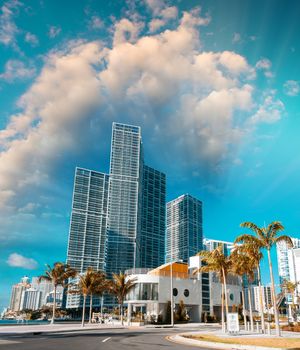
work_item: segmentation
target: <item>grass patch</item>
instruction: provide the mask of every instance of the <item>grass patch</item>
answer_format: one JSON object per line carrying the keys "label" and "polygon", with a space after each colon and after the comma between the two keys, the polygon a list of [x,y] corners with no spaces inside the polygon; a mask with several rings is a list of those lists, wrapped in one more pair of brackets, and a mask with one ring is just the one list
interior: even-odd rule
{"label": "grass patch", "polygon": [[202,334],[200,335],[183,335],[184,337],[197,340],[204,341],[209,341],[219,343],[233,344],[246,345],[261,346],[273,348],[282,348],[291,349],[295,350],[300,349],[300,338],[266,338],[260,337],[260,338],[240,337],[236,337],[232,338],[215,336],[215,335]]}

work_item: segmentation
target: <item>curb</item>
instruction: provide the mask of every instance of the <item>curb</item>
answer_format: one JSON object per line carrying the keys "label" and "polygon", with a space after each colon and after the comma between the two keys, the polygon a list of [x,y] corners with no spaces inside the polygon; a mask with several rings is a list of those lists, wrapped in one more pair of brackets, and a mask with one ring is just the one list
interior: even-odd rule
{"label": "curb", "polygon": [[286,348],[282,348],[266,347],[250,345],[233,344],[229,344],[216,342],[204,341],[187,338],[186,338],[182,336],[184,334],[176,334],[178,335],[167,336],[166,339],[172,342],[184,345],[194,346],[202,348],[205,347],[215,349],[226,349],[253,350],[289,350]]}

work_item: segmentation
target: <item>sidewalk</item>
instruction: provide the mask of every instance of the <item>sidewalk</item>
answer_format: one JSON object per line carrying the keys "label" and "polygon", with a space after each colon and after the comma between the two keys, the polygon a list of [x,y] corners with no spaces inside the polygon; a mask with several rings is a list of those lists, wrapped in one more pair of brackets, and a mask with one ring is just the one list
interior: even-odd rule
{"label": "sidewalk", "polygon": [[[184,335],[196,335],[207,334],[229,339],[234,341],[235,338],[246,338],[250,339],[257,338],[272,339],[276,338],[275,332],[270,335],[264,335],[260,333],[253,333],[245,331],[241,331],[238,335],[233,335],[222,333],[222,331],[218,331],[208,332],[206,329],[201,331],[184,333],[168,336],[167,339],[178,344],[217,349],[228,349],[251,350],[286,350],[287,348],[278,347],[278,348],[263,346],[234,344],[230,344],[226,343],[201,340],[193,339],[184,337]],[[300,333],[282,331],[282,338],[296,338],[300,339]]]}

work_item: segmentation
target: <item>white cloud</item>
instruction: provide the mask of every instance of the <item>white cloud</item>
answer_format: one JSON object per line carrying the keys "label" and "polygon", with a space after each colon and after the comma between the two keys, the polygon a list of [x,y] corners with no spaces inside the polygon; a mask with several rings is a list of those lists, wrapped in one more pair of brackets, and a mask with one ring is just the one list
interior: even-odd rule
{"label": "white cloud", "polygon": [[8,265],[12,267],[20,267],[26,269],[30,269],[32,270],[37,268],[38,266],[38,262],[31,258],[27,258],[17,253],[13,253],[9,255],[7,262]]}
{"label": "white cloud", "polygon": [[[184,12],[177,27],[172,30],[168,29],[156,35],[140,36],[143,24],[125,19],[115,22],[113,48],[103,47],[97,42],[72,41],[61,51],[54,51],[45,59],[45,66],[30,88],[19,100],[20,112],[11,117],[7,127],[0,131],[0,190],[1,204],[10,200],[16,205],[20,192],[41,186],[51,180],[60,160],[79,149],[83,150],[86,146],[83,140],[91,133],[92,126],[100,116],[102,124],[109,124],[123,115],[127,122],[143,125],[143,132],[152,135],[161,151],[172,152],[184,162],[192,161],[208,170],[215,169],[221,161],[234,159],[231,154],[242,141],[244,136],[249,130],[249,120],[255,123],[280,120],[276,112],[284,108],[273,96],[256,107],[252,101],[255,88],[253,84],[253,68],[248,63],[245,57],[229,51],[217,52],[207,52],[202,49],[198,26],[209,24],[210,18],[201,16],[200,8]],[[37,203],[34,198],[27,202]]]}
{"label": "white cloud", "polygon": [[50,38],[54,38],[58,36],[60,34],[61,30],[61,28],[57,26],[50,26],[48,33],[48,35]]}
{"label": "white cloud", "polygon": [[31,78],[35,75],[36,71],[34,67],[30,66],[26,66],[22,61],[18,60],[10,60],[6,62],[4,72],[0,74],[0,79],[10,82],[17,80],[21,80]]}
{"label": "white cloud", "polygon": [[97,16],[93,16],[90,21],[89,24],[89,26],[93,29],[97,30],[98,29],[102,29],[104,26],[104,22],[100,19],[101,18]]}
{"label": "white cloud", "polygon": [[262,123],[271,124],[276,122],[280,120],[285,110],[284,105],[282,101],[274,98],[273,94],[271,94],[265,98],[263,103],[258,109],[255,114],[251,117],[250,122],[251,124],[255,124]]}
{"label": "white cloud", "polygon": [[18,13],[19,8],[22,6],[22,3],[17,0],[11,0],[4,2],[1,8],[0,21],[0,43],[1,43],[7,46],[11,46],[17,50],[16,36],[19,32],[19,30],[15,23],[14,18]]}
{"label": "white cloud", "polygon": [[237,43],[241,42],[241,35],[238,33],[234,33],[232,40],[232,43]]}
{"label": "white cloud", "polygon": [[297,96],[299,94],[300,90],[300,85],[298,81],[293,80],[289,80],[285,82],[283,88],[284,86],[284,93],[289,96]]}
{"label": "white cloud", "polygon": [[255,67],[256,67],[257,70],[260,70],[264,72],[264,74],[267,78],[271,78],[275,76],[274,75],[271,71],[272,64],[270,60],[266,58],[263,58],[257,62]]}
{"label": "white cloud", "polygon": [[25,35],[25,41],[31,44],[33,47],[38,45],[39,44],[39,40],[38,40],[37,36],[29,32],[28,31]]}

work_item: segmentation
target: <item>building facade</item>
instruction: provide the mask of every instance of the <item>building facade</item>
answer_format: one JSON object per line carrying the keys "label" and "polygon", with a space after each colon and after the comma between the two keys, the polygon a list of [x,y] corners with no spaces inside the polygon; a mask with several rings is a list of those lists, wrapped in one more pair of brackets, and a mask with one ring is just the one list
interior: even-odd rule
{"label": "building facade", "polygon": [[80,273],[85,271],[90,266],[97,270],[105,268],[105,247],[106,233],[107,211],[108,181],[108,175],[101,173],[81,168],[76,168],[73,195],[72,208],[70,226],[67,256],[67,263],[74,268]]}
{"label": "building facade", "polygon": [[21,309],[22,294],[26,289],[30,288],[29,278],[26,276],[25,276],[21,279],[20,283],[18,283],[12,286],[9,309],[13,311],[20,311]]}
{"label": "building facade", "polygon": [[300,239],[296,238],[292,238],[293,244],[293,249],[288,247],[285,242],[281,242],[276,245],[277,255],[278,269],[280,284],[285,280],[291,281],[298,280],[300,279],[300,276],[296,277],[295,278],[294,258],[293,250],[299,248],[300,248]]}
{"label": "building facade", "polygon": [[202,224],[202,202],[188,194],[185,194],[167,203],[167,219],[166,242],[166,254],[165,256],[166,262],[176,261],[181,260],[185,262],[188,262],[189,257],[196,255],[202,248],[203,233]]}
{"label": "building facade", "polygon": [[165,174],[144,164],[143,169],[143,179],[142,200],[141,223],[141,228],[140,251],[141,257],[140,262],[140,266],[144,268],[154,268],[164,264],[165,244],[165,234],[166,212],[166,178]]}

